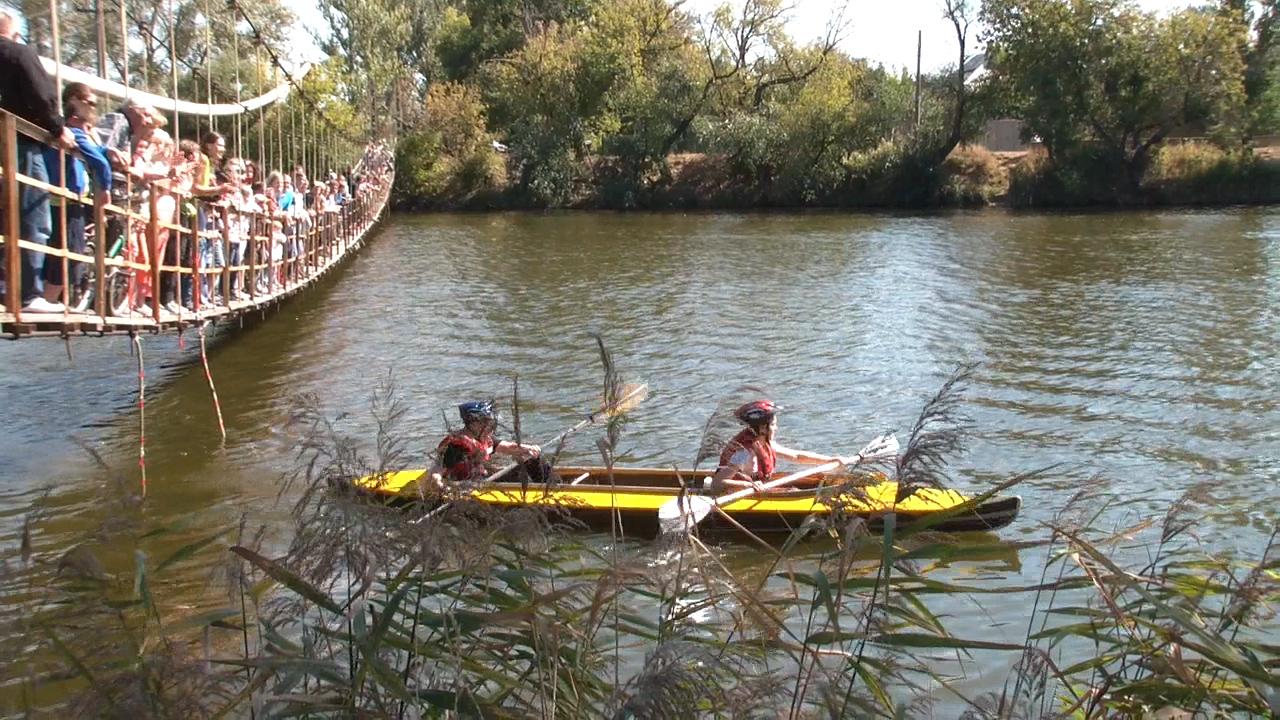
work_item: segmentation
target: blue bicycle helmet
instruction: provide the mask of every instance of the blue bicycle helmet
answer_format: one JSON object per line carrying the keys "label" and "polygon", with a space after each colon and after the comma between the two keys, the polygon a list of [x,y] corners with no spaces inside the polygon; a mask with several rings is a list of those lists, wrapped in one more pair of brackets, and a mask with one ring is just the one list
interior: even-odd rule
{"label": "blue bicycle helmet", "polygon": [[472,401],[463,403],[458,406],[459,413],[461,420],[465,423],[480,419],[490,420],[495,417],[494,408],[494,403],[491,401]]}

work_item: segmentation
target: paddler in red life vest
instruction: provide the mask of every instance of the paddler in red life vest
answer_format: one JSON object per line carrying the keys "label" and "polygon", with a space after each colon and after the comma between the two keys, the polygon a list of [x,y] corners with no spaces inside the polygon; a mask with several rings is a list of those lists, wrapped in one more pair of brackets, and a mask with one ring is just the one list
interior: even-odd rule
{"label": "paddler in red life vest", "polygon": [[719,494],[730,488],[752,487],[758,490],[763,482],[767,481],[775,471],[777,459],[781,458],[803,464],[822,464],[837,460],[837,456],[819,454],[787,448],[776,443],[774,437],[777,425],[776,414],[780,407],[768,400],[756,400],[743,405],[734,412],[735,417],[747,427],[727,443],[719,458],[719,466],[713,477],[712,492]]}
{"label": "paddler in red life vest", "polygon": [[436,458],[430,472],[431,481],[438,488],[443,488],[445,480],[456,481],[474,481],[483,479],[491,471],[487,463],[493,455],[504,455],[526,460],[538,458],[540,454],[540,446],[499,440],[495,439],[496,417],[493,403],[489,401],[474,401],[461,404],[457,407],[464,427],[447,435],[437,447]]}

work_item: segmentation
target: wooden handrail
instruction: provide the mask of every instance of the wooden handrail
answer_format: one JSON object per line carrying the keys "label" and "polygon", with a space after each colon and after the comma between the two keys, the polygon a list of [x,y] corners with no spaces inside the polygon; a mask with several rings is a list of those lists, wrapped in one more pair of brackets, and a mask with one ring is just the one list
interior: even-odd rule
{"label": "wooden handrail", "polygon": [[[0,312],[0,328],[9,335],[64,333],[69,329],[102,332],[117,328],[178,328],[184,323],[234,314],[293,294],[346,256],[383,214],[393,176],[372,178],[336,212],[326,212],[322,206],[311,208],[311,222],[299,224],[295,218],[243,212],[225,202],[207,202],[173,189],[165,178],[137,183],[126,175],[125,189],[140,188],[147,193],[144,209],[139,212],[135,195],[126,204],[98,203],[96,196],[75,194],[62,187],[26,176],[19,169],[18,137],[21,133],[37,138],[45,136],[40,127],[0,110],[0,173],[5,211],[0,242],[5,247],[0,255],[9,278]],[[94,304],[83,313],[41,314],[21,312],[21,265],[25,251],[61,261],[68,280],[64,300],[73,298],[69,272],[73,262],[88,265],[94,269]],[[20,189],[25,186],[43,190],[66,205],[77,204],[92,208],[94,250],[90,253],[76,252],[65,243],[60,247],[21,240]],[[147,317],[112,317],[108,272],[147,276],[152,286]],[[192,282],[194,312],[172,316],[162,305],[161,288],[166,277],[180,287],[183,277]],[[146,253],[144,258],[108,257],[108,225],[114,217],[122,221],[125,240]],[[180,250],[184,237],[191,240],[191,261],[168,265],[159,240],[168,232],[173,249]],[[206,214],[220,223],[220,229],[200,230],[196,218],[187,223],[182,208],[194,199]],[[201,268],[200,241],[219,243],[225,260],[219,268]],[[277,260],[271,256],[275,241],[271,222],[277,218],[287,223],[289,251]],[[219,277],[222,302],[204,303],[199,294],[208,277]],[[161,219],[156,205],[165,194],[173,197],[175,217]],[[239,292],[247,294],[250,303],[235,302],[231,284],[240,272]],[[233,263],[232,240],[243,241],[245,253]],[[265,293],[259,289],[259,275],[265,276]],[[269,254],[264,264],[259,255],[264,246]],[[267,234],[258,234],[259,225]]]}

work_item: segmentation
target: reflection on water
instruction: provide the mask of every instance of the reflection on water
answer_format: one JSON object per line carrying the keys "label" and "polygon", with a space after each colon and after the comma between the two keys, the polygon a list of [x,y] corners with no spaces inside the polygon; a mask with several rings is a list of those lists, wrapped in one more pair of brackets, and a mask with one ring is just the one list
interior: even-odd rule
{"label": "reflection on water", "polygon": [[[782,442],[818,450],[852,451],[887,428],[905,432],[924,401],[960,362],[979,361],[968,405],[975,432],[951,479],[970,492],[1017,472],[1056,465],[1048,481],[1023,486],[1024,516],[1000,536],[1004,542],[1041,539],[1069,489],[1087,477],[1100,477],[1112,499],[1103,519],[1116,527],[1156,515],[1195,482],[1212,482],[1217,503],[1201,532],[1207,543],[1227,548],[1251,548],[1275,521],[1280,470],[1280,212],[1245,211],[1022,215],[991,211],[928,216],[809,214],[512,214],[397,217],[341,272],[317,289],[233,333],[217,330],[209,355],[229,435],[222,446],[192,338],[144,338],[149,382],[147,460],[150,491],[141,520],[161,524],[183,516],[191,534],[235,524],[246,511],[257,521],[278,522],[277,481],[291,467],[297,435],[288,423],[290,398],[314,392],[354,437],[370,438],[369,396],[375,382],[391,373],[411,408],[405,420],[413,460],[422,461],[442,428],[441,414],[463,397],[509,393],[510,377],[520,375],[523,432],[536,440],[560,433],[594,405],[601,377],[589,333],[602,332],[627,377],[649,383],[651,398],[629,418],[621,445],[623,464],[690,465],[708,414],[725,393],[748,381],[774,388],[787,408],[780,431]],[[63,549],[94,534],[112,511],[102,500],[108,480],[68,436],[83,438],[136,487],[136,375],[126,339],[73,340],[73,363],[57,342],[0,343],[0,399],[9,421],[0,443],[0,547],[16,549],[23,516],[34,502],[44,511],[34,541],[44,551]],[[982,537],[989,560],[947,566],[941,571],[974,583],[996,575],[1014,584],[1033,582],[1044,552]],[[991,597],[946,608],[954,622],[992,627],[992,616],[1010,619],[991,633],[1021,638],[1022,597]],[[745,574],[766,571],[770,558],[760,547],[724,547],[725,563]],[[170,580],[193,603],[203,591],[208,563],[190,562]],[[595,462],[591,433],[582,433],[569,448],[565,461]],[[130,567],[128,553],[105,553],[110,567]],[[812,560],[831,550],[818,542],[802,550]],[[946,558],[920,558],[920,563],[946,566]]]}

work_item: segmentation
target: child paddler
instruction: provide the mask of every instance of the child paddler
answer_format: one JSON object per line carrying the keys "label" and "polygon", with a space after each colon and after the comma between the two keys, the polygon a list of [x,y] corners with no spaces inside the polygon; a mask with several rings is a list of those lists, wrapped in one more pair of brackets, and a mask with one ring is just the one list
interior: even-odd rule
{"label": "child paddler", "polygon": [[511,456],[527,462],[532,479],[543,480],[541,463],[537,459],[541,453],[538,445],[496,440],[495,433],[497,423],[493,401],[473,401],[460,404],[457,408],[464,427],[447,435],[438,445],[434,463],[429,472],[431,484],[438,488],[443,488],[445,480],[457,482],[483,480],[491,471],[488,461],[495,455]]}
{"label": "child paddler", "polygon": [[777,457],[803,464],[823,464],[839,459],[837,456],[827,455],[792,449],[778,444],[774,440],[777,423],[776,415],[781,408],[769,400],[763,399],[746,403],[735,410],[734,416],[747,427],[727,443],[721,454],[717,470],[713,477],[712,492],[718,494],[730,489],[752,487],[758,490],[763,482],[768,480],[776,468]]}

